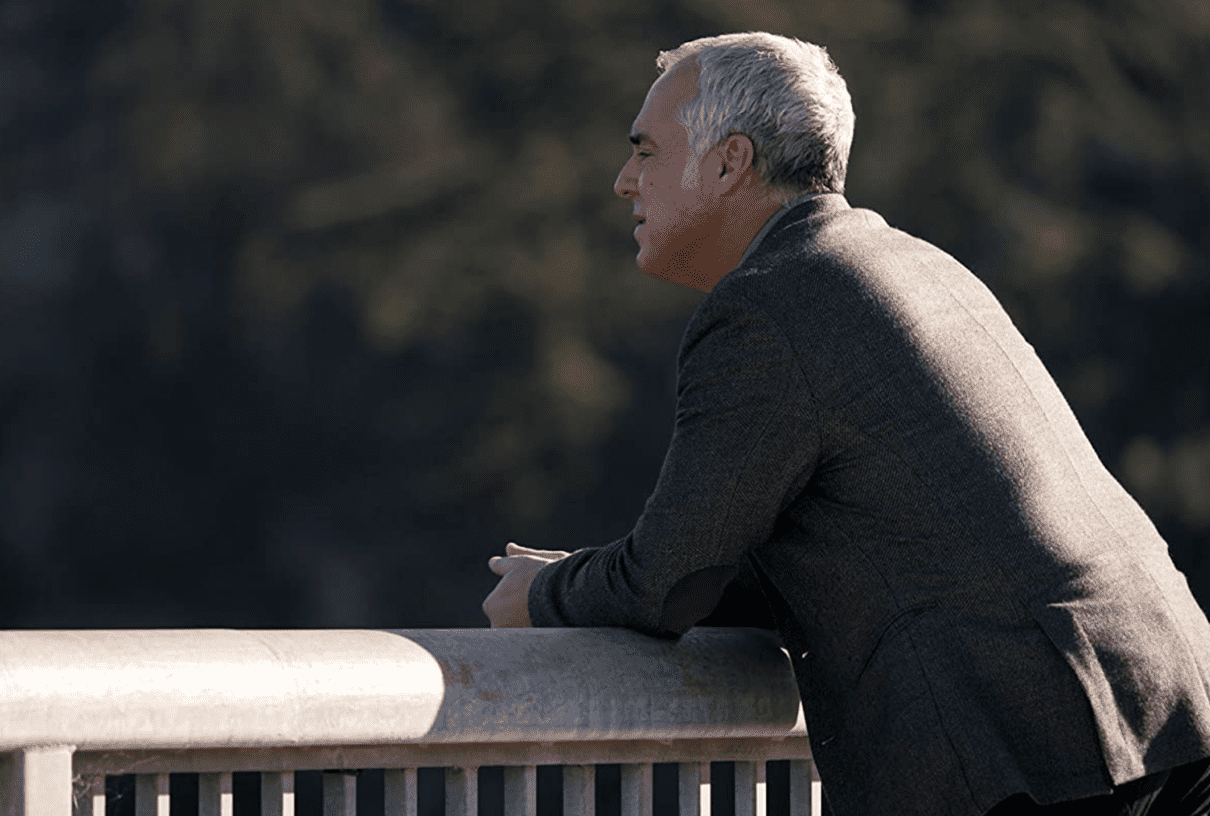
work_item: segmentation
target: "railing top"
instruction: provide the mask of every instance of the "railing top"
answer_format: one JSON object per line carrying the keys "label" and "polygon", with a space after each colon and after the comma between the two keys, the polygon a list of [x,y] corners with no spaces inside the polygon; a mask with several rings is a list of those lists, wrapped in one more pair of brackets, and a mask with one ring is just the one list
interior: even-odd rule
{"label": "railing top", "polygon": [[68,744],[83,750],[103,749],[421,743],[546,742],[624,739],[666,739],[803,735],[802,716],[790,662],[772,634],[763,630],[694,628],[677,641],[665,641],[618,629],[0,631],[0,752],[33,745]]}

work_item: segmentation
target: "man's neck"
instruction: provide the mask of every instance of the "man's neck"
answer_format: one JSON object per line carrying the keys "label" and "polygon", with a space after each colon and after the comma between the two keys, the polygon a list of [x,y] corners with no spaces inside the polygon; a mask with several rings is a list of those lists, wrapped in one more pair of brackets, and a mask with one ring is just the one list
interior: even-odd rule
{"label": "man's neck", "polygon": [[771,217],[781,209],[780,203],[768,196],[752,194],[736,198],[718,218],[718,239],[715,243],[715,249],[709,286],[703,287],[703,291],[711,291],[716,282],[737,266],[754,239]]}

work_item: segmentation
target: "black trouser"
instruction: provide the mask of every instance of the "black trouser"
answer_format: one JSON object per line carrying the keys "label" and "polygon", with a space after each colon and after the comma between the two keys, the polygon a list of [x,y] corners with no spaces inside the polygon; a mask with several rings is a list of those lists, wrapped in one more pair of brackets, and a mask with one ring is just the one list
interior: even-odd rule
{"label": "black trouser", "polygon": [[987,816],[1204,816],[1210,812],[1210,758],[1140,778],[1116,787],[1112,794],[1042,806],[1036,804],[1027,794],[1019,794],[1005,800],[988,812]]}

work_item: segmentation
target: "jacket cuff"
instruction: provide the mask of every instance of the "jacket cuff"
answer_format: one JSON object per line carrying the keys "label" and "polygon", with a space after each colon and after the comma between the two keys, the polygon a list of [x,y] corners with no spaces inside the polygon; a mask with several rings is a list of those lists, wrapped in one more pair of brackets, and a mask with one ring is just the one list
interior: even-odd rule
{"label": "jacket cuff", "polygon": [[591,547],[583,550],[577,550],[567,557],[546,565],[536,573],[530,585],[527,600],[527,607],[532,627],[569,627],[574,625],[563,613],[556,596],[566,569],[571,566],[568,562],[578,561],[591,555]]}

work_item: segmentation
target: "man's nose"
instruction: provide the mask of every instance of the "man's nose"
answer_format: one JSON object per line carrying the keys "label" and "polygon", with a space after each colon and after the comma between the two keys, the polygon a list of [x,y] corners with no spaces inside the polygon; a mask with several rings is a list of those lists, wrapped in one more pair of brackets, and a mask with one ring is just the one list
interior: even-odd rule
{"label": "man's nose", "polygon": [[615,194],[624,199],[628,199],[634,196],[636,192],[636,179],[632,171],[633,159],[631,157],[624,165],[615,181],[614,188]]}

